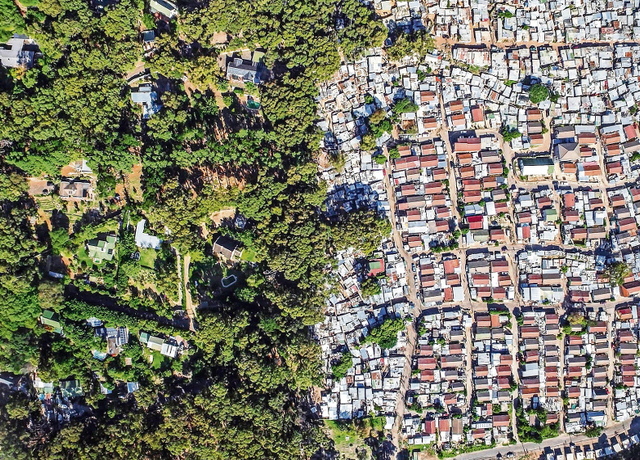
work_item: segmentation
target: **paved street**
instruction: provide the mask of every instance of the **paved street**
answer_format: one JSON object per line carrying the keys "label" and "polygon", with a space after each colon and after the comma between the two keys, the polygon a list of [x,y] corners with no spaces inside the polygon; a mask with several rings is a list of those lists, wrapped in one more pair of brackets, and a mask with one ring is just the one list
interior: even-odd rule
{"label": "paved street", "polygon": [[[456,460],[484,460],[495,459],[498,454],[505,455],[510,452],[517,454],[528,454],[537,453],[541,455],[546,448],[559,448],[571,445],[594,445],[606,438],[608,438],[625,433],[629,436],[640,433],[640,418],[636,418],[631,421],[624,422],[613,425],[604,430],[601,436],[597,438],[592,438],[582,435],[573,435],[563,434],[555,438],[547,439],[540,443],[527,443],[498,447],[493,449],[458,455]],[[612,443],[608,442],[602,445],[609,445]]]}

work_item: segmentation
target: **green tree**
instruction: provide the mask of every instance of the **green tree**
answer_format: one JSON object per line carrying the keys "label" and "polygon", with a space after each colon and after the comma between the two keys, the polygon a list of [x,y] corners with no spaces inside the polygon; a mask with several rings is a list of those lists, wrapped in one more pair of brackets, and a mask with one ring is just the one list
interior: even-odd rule
{"label": "green tree", "polygon": [[361,295],[365,298],[380,294],[382,291],[381,287],[376,278],[368,277],[361,284]]}
{"label": "green tree", "polygon": [[631,274],[631,269],[626,263],[622,262],[615,262],[609,265],[608,265],[605,271],[605,276],[607,280],[608,280],[612,287],[619,286],[623,284],[625,279]]}
{"label": "green tree", "polygon": [[348,371],[353,365],[351,353],[347,351],[341,355],[340,359],[338,363],[332,366],[332,372],[333,378],[337,380],[341,380],[346,375]]}
{"label": "green tree", "polygon": [[537,83],[533,85],[529,90],[529,97],[530,101],[534,104],[538,104],[548,99],[549,97],[549,89],[545,85]]}
{"label": "green tree", "polygon": [[503,126],[501,130],[501,134],[503,138],[504,142],[508,143],[512,141],[521,137],[521,134],[517,128],[511,128],[507,126]]}
{"label": "green tree", "polygon": [[397,343],[397,333],[404,329],[404,321],[399,318],[393,319],[389,318],[379,325],[373,328],[361,343],[362,345],[370,343],[377,343],[382,348],[386,349],[393,348]]}
{"label": "green tree", "polygon": [[435,49],[435,42],[432,36],[427,32],[423,30],[414,32],[408,34],[404,33],[399,34],[392,46],[385,48],[389,58],[395,61],[399,61],[405,57],[417,55],[419,58],[431,52]]}

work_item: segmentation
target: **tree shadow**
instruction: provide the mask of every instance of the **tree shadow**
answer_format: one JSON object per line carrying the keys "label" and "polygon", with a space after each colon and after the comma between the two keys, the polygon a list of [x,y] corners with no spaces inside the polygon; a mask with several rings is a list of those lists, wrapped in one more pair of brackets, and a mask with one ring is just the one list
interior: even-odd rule
{"label": "tree shadow", "polygon": [[65,213],[57,209],[52,211],[51,220],[52,230],[62,229],[69,230],[70,220]]}
{"label": "tree shadow", "polygon": [[[390,460],[394,458],[396,452],[396,448],[391,441],[387,438],[382,438],[370,437],[365,440],[365,444],[371,448],[372,454],[372,458],[375,458],[377,460]],[[403,458],[402,456],[397,458]]]}

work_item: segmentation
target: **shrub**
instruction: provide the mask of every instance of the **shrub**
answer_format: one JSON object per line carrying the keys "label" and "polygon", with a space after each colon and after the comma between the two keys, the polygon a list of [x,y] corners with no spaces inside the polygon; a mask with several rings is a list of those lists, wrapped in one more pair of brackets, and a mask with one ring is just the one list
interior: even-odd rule
{"label": "shrub", "polygon": [[529,93],[529,98],[532,103],[537,104],[546,100],[549,98],[549,89],[545,85],[539,84],[535,84],[530,88]]}
{"label": "shrub", "polygon": [[346,375],[348,371],[353,365],[351,354],[352,353],[348,352],[343,353],[338,363],[332,366],[332,372],[333,376],[336,380],[340,380]]}
{"label": "shrub", "polygon": [[369,335],[363,340],[362,344],[377,343],[380,347],[385,349],[392,348],[397,344],[397,333],[404,328],[404,321],[398,318],[396,319],[388,319],[384,322],[370,331]]}
{"label": "shrub", "polygon": [[393,108],[393,112],[396,114],[407,113],[413,113],[417,112],[419,108],[412,100],[408,98],[404,98],[397,102]]}
{"label": "shrub", "polygon": [[[517,129],[508,127],[509,126],[504,126],[501,130],[501,134],[503,138],[504,142],[510,143],[512,141],[522,136],[521,135],[521,134]],[[507,173],[508,175],[508,171],[507,169]]]}
{"label": "shrub", "polygon": [[368,297],[382,293],[381,292],[381,288],[376,279],[371,277],[364,280],[361,284],[361,292],[363,297]]}

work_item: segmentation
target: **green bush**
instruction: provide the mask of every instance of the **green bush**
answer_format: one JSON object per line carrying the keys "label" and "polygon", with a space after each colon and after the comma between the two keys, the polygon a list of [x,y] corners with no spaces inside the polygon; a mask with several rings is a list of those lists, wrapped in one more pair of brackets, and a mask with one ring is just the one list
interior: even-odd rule
{"label": "green bush", "polygon": [[532,103],[537,104],[546,100],[549,98],[549,89],[545,85],[539,84],[535,84],[530,88],[529,93],[529,98]]}
{"label": "green bush", "polygon": [[395,114],[409,113],[413,113],[418,112],[419,106],[414,103],[410,98],[405,98],[398,101],[392,109]]}
{"label": "green bush", "polygon": [[508,143],[522,136],[518,129],[514,128],[511,128],[507,126],[503,126],[501,130],[501,134],[503,138],[504,142]]}
{"label": "green bush", "polygon": [[371,277],[364,280],[361,284],[361,292],[363,297],[370,297],[374,295],[377,295],[381,293],[381,288],[376,278]]}
{"label": "green bush", "polygon": [[24,20],[19,11],[18,8],[12,0],[0,0],[0,43],[4,43],[15,33],[20,33],[24,32],[25,26]]}
{"label": "green bush", "polygon": [[366,133],[366,134],[362,136],[361,142],[360,146],[361,150],[367,151],[374,150],[376,147],[376,136],[372,133]]}
{"label": "green bush", "polygon": [[399,318],[395,319],[388,319],[378,326],[372,329],[362,342],[362,344],[377,343],[382,348],[386,349],[393,348],[397,343],[397,333],[404,328],[404,321]]}
{"label": "green bush", "polygon": [[422,57],[435,49],[435,42],[432,36],[425,31],[419,31],[408,34],[401,33],[396,39],[394,44],[386,49],[386,51],[391,60],[401,60],[402,58],[416,54]]}
{"label": "green bush", "polygon": [[154,29],[156,24],[155,25],[155,20],[153,16],[149,13],[145,13],[143,16],[142,21],[145,27],[150,30]]}
{"label": "green bush", "polygon": [[332,366],[332,372],[334,379],[338,380],[342,379],[346,375],[348,371],[353,365],[351,353],[347,351],[347,352],[343,353],[338,363]]}

